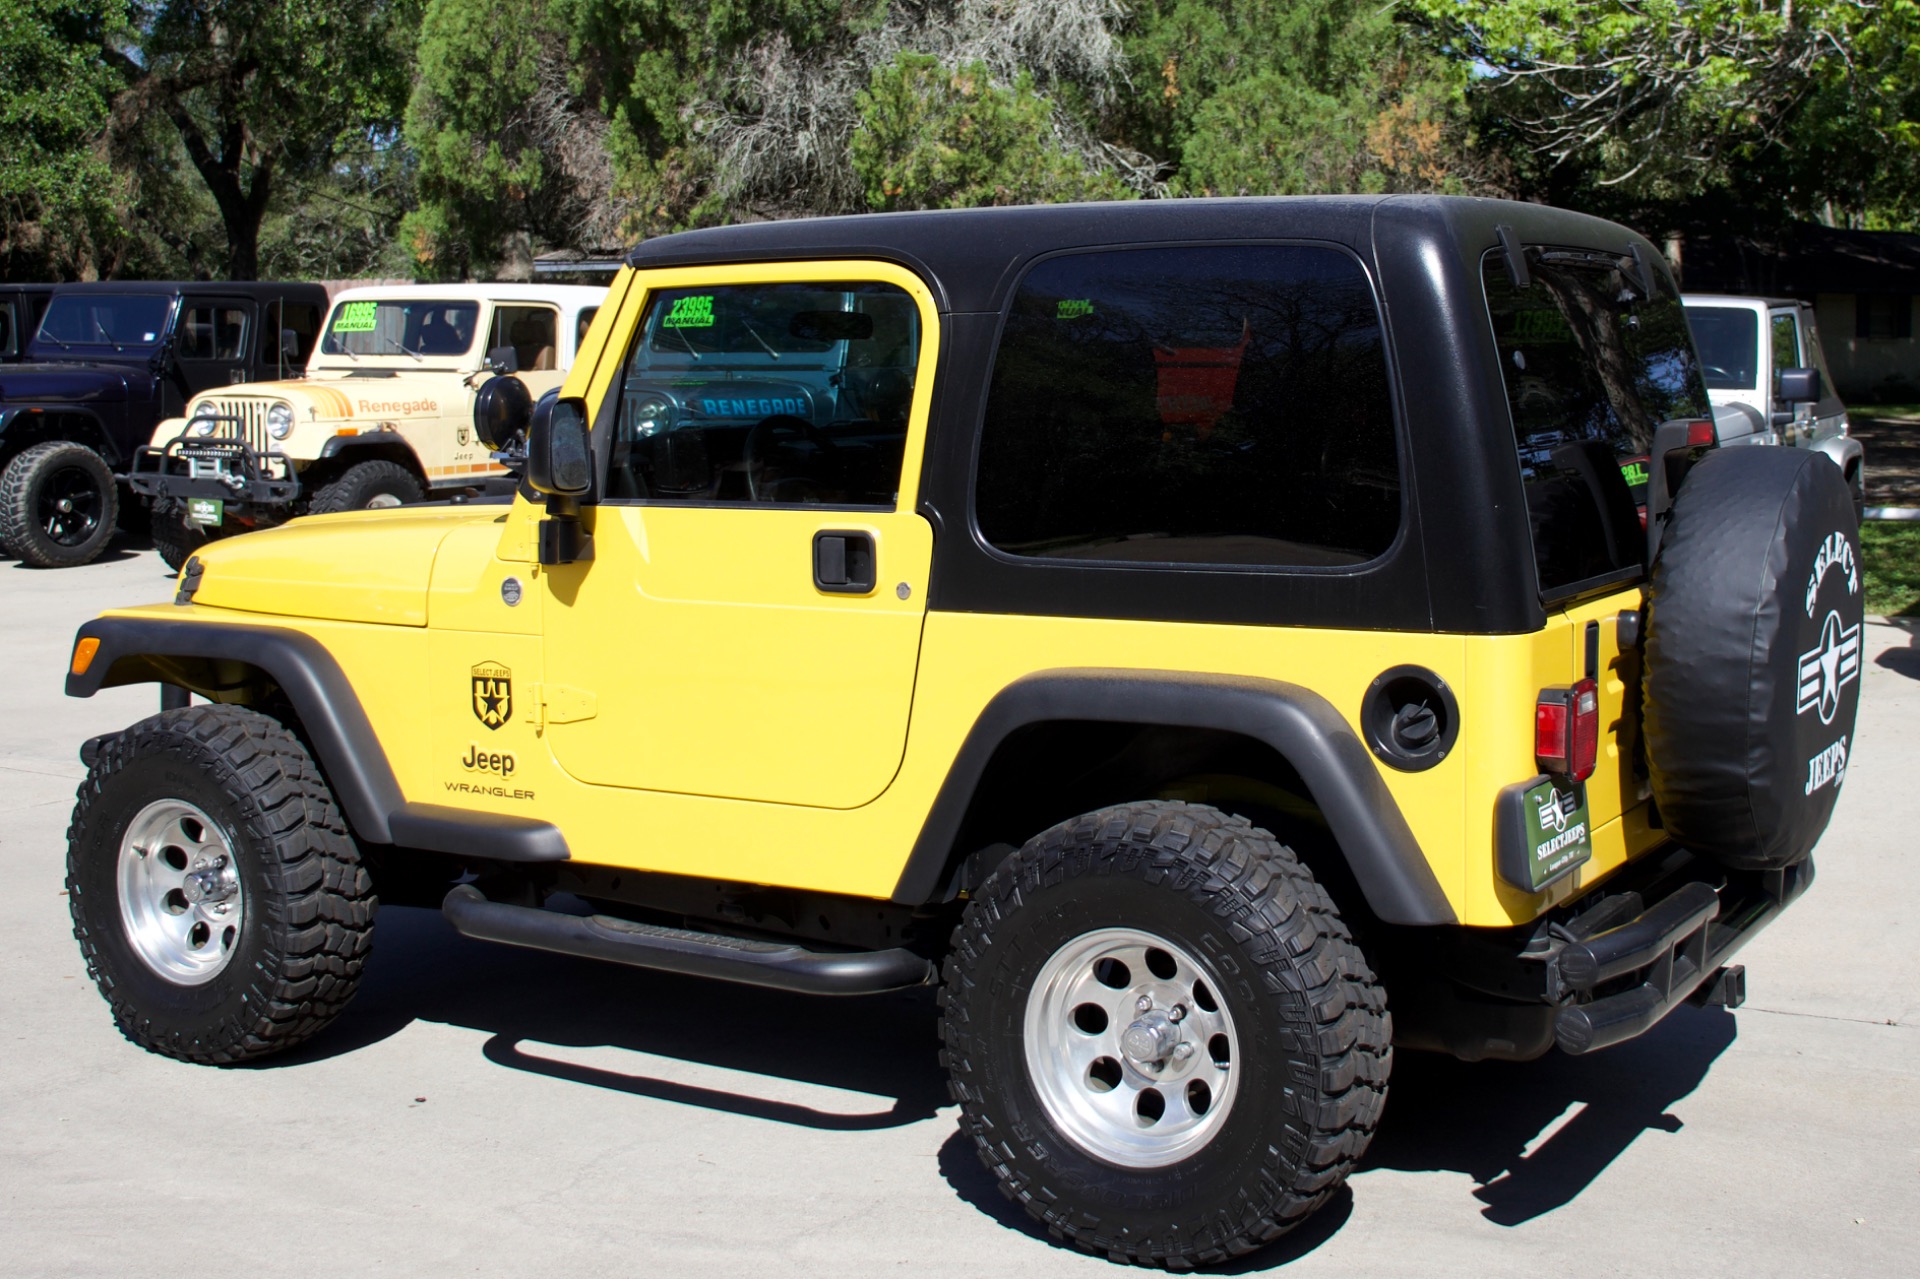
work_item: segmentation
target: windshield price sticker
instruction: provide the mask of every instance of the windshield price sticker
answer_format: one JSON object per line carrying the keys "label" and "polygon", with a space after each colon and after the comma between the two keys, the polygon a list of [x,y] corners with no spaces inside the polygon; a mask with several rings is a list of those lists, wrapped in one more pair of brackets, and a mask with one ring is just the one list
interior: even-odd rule
{"label": "windshield price sticker", "polygon": [[1592,857],[1588,809],[1584,785],[1562,786],[1552,781],[1545,781],[1526,791],[1524,807],[1528,842],[1530,888],[1536,892]]}
{"label": "windshield price sticker", "polygon": [[712,295],[682,297],[674,300],[670,312],[661,323],[664,328],[699,328],[712,327],[714,323],[713,307],[714,299]]}
{"label": "windshield price sticker", "polygon": [[345,303],[336,315],[332,331],[336,333],[371,332],[376,329],[377,303],[372,301]]}
{"label": "windshield price sticker", "polygon": [[189,524],[204,527],[217,527],[223,522],[223,499],[197,498],[188,498],[186,519]]}

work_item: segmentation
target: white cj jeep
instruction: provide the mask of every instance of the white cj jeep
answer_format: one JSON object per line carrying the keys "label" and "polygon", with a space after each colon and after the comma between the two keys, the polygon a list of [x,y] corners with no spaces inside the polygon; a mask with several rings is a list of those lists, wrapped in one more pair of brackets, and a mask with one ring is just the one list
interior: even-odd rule
{"label": "white cj jeep", "polygon": [[301,514],[395,506],[512,483],[472,427],[476,390],[493,376],[516,375],[534,396],[558,387],[605,292],[597,287],[507,284],[360,287],[338,293],[302,379],[221,387],[194,397],[184,417],[164,420],[135,459],[130,486],[154,500],[153,537],[162,557],[175,569],[210,538],[271,526]]}

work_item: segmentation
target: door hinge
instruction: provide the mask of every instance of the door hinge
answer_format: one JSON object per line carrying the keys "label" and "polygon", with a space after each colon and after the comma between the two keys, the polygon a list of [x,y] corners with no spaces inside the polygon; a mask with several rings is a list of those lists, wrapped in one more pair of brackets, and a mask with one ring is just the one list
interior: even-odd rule
{"label": "door hinge", "polygon": [[540,684],[534,690],[539,726],[582,721],[597,716],[597,696],[590,692],[569,686],[553,684]]}

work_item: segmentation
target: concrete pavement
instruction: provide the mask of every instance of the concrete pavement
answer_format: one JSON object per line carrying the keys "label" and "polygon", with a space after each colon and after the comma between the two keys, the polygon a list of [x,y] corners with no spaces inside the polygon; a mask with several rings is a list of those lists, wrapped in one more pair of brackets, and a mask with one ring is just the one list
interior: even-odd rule
{"label": "concrete pavement", "polygon": [[[646,1272],[701,1275],[1104,1275],[1114,1267],[1050,1243],[1001,1197],[958,1138],[940,1070],[929,994],[820,1001],[467,943],[426,910],[383,910],[369,976],[348,1015],[307,1048],[257,1067],[216,1071],[143,1054],[118,1037],[72,943],[62,889],[64,834],[83,739],[152,712],[151,687],[66,700],[59,689],[74,626],[105,605],[167,598],[171,582],[150,550],[125,549],[87,569],[37,573],[0,559],[0,997],[0,1275],[307,1276],[334,1274],[576,1276]],[[1895,627],[1873,626],[1852,775],[1808,896],[1746,950],[1751,1002],[1739,1012],[1683,1009],[1646,1038],[1588,1058],[1471,1066],[1402,1053],[1382,1134],[1347,1192],[1301,1231],[1232,1269],[1304,1276],[1893,1276],[1920,1270],[1920,783],[1920,645]]]}

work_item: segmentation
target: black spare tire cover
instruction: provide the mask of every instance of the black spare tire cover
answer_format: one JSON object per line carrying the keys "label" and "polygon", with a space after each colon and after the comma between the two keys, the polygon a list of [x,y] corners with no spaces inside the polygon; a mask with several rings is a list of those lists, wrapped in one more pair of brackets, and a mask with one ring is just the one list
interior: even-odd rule
{"label": "black spare tire cover", "polygon": [[1804,860],[1829,821],[1846,772],[1861,685],[1864,604],[1857,527],[1849,489],[1838,468],[1822,455],[1791,448],[1747,447],[1713,452],[1692,469],[1676,498],[1651,580],[1644,667],[1644,737],[1659,816],[1673,838],[1732,867],[1775,870]]}

